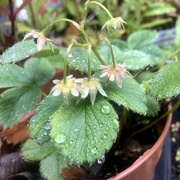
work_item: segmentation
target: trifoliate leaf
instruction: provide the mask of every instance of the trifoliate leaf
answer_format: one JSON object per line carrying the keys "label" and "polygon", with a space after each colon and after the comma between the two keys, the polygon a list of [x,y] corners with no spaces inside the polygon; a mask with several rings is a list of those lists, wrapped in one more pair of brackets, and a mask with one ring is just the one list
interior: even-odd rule
{"label": "trifoliate leaf", "polygon": [[[106,42],[102,42],[98,45],[97,50],[98,52],[105,63],[106,64],[112,64],[112,57],[109,46],[108,45]],[[112,45],[113,52],[115,60],[120,56],[121,56],[122,50],[121,52],[120,48],[115,45]]]}
{"label": "trifoliate leaf", "polygon": [[37,51],[38,53],[37,46],[33,40],[25,40],[27,41],[22,41],[16,44],[5,51],[2,55],[1,57],[0,55],[0,64],[14,63],[24,59],[36,53]]}
{"label": "trifoliate leaf", "polygon": [[24,67],[28,77],[31,81],[31,82],[35,83],[39,86],[45,83],[52,78],[52,77],[54,73],[54,71],[52,67],[46,58],[32,58],[25,62]]}
{"label": "trifoliate leaf", "polygon": [[122,88],[119,88],[115,83],[115,82],[110,83],[106,86],[105,90],[109,98],[115,102],[120,105],[122,105],[128,109],[132,109],[131,110],[140,114],[146,114],[147,112],[147,99],[145,93],[138,83],[133,79],[131,78],[124,78],[122,84]]}
{"label": "trifoliate leaf", "polygon": [[111,44],[117,47],[121,50],[124,50],[128,48],[127,42],[124,41],[119,39],[113,39],[109,42],[111,42]]}
{"label": "trifoliate leaf", "polygon": [[179,74],[180,66],[180,61],[176,62],[174,62],[164,66],[165,67],[162,67],[152,80],[150,84],[150,94],[160,100],[166,98],[170,98],[179,94],[180,92],[180,72]]}
{"label": "trifoliate leaf", "polygon": [[122,51],[120,55],[116,58],[117,63],[125,65],[125,67],[129,70],[139,70],[144,68],[152,63],[150,55],[147,54],[143,52],[136,50],[128,50],[126,51]]}
{"label": "trifoliate leaf", "polygon": [[7,65],[0,66],[0,88],[12,87],[17,86],[24,86],[30,84],[30,81],[24,69],[14,64],[5,64]]}
{"label": "trifoliate leaf", "polygon": [[[86,72],[87,74],[88,68],[88,52],[87,48],[81,47],[72,47],[70,53],[69,52],[68,58],[69,66],[74,68],[80,71],[81,72]],[[99,61],[93,52],[91,54],[91,69],[92,71],[96,71],[100,63]],[[64,57],[66,53],[66,49],[64,48],[63,47],[60,51],[60,54]]]}
{"label": "trifoliate leaf", "polygon": [[91,104],[88,100],[86,101],[82,101],[77,105],[72,101],[70,106],[64,105],[59,106],[57,110],[52,116],[51,124],[52,128],[51,131],[51,135],[56,147],[59,148],[63,155],[67,156],[71,161],[78,164],[82,164],[84,162],[88,162],[93,163],[97,159],[101,157],[108,150],[109,150],[116,138],[119,126],[117,119],[117,115],[111,105],[107,101],[103,99],[97,98],[93,106]]}
{"label": "trifoliate leaf", "polygon": [[38,106],[35,111],[35,115],[31,118],[29,127],[30,131],[30,135],[32,138],[36,138],[38,142],[40,142],[41,145],[43,143],[47,136],[46,134],[44,135],[43,131],[49,131],[51,128],[49,124],[50,120],[51,122],[51,117],[52,115],[59,107],[63,102],[62,98],[60,97],[48,96],[43,100],[42,100],[40,104]]}
{"label": "trifoliate leaf", "polygon": [[128,39],[128,47],[131,49],[138,49],[149,44],[153,44],[151,43],[157,38],[158,34],[156,31],[148,30],[140,30],[142,31],[138,31],[131,34]]}
{"label": "trifoliate leaf", "polygon": [[27,160],[36,161],[42,160],[44,158],[56,150],[53,144],[54,143],[49,142],[44,144],[45,145],[41,145],[41,146],[37,144],[35,140],[29,139],[31,140],[26,141],[23,145],[21,149],[22,153],[22,154]]}
{"label": "trifoliate leaf", "polygon": [[68,166],[68,162],[69,162],[64,156],[56,151],[54,151],[42,160],[41,159],[40,166],[40,171],[43,177],[48,180],[63,180],[62,176],[61,175],[61,170],[66,167]]}
{"label": "trifoliate leaf", "polygon": [[12,126],[25,114],[26,114],[37,104],[40,99],[40,89],[37,87],[17,87],[19,88],[14,88],[7,90],[3,93],[1,94],[0,99],[0,124],[5,128]]}
{"label": "trifoliate leaf", "polygon": [[139,49],[139,51],[141,51],[147,54],[149,55],[147,56],[150,56],[151,61],[150,65],[153,66],[158,64],[162,64],[164,62],[165,58],[165,56],[162,50],[157,46],[153,44],[152,44],[145,46]]}

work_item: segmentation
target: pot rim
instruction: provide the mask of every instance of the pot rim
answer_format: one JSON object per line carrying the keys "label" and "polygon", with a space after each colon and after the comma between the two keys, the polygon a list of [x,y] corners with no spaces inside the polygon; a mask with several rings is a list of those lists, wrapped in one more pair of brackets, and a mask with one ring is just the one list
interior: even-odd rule
{"label": "pot rim", "polygon": [[[134,163],[123,171],[116,175],[108,179],[109,180],[119,180],[125,177],[129,174],[136,170],[139,167],[152,156],[155,151],[162,145],[167,134],[169,130],[169,128],[171,124],[172,117],[172,113],[170,113],[167,118],[167,120],[163,130],[161,134],[158,139],[152,147],[145,152],[144,153],[144,154],[139,157]],[[170,104],[168,109],[172,108],[171,104]]]}

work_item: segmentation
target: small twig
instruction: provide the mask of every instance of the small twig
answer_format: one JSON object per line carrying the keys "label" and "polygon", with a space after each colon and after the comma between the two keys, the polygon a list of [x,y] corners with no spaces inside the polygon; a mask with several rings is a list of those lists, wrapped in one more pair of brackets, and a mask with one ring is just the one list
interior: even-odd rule
{"label": "small twig", "polygon": [[132,77],[135,78],[136,77],[144,71],[148,69],[150,66],[151,65],[147,65],[147,66]]}
{"label": "small twig", "polygon": [[0,9],[5,15],[9,17],[10,15],[8,11],[2,6],[0,4]]}

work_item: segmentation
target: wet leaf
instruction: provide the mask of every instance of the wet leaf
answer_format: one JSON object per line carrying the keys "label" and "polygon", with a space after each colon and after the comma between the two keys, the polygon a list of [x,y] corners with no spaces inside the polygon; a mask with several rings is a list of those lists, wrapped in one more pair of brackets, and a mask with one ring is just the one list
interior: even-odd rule
{"label": "wet leaf", "polygon": [[132,109],[131,110],[140,114],[146,114],[147,112],[147,100],[146,95],[144,91],[140,86],[134,79],[130,78],[124,78],[122,84],[122,88],[120,88],[113,82],[107,85],[105,90],[109,98],[115,102],[120,105],[122,105],[128,109]]}
{"label": "wet leaf", "polygon": [[129,50],[121,52],[121,55],[116,58],[117,63],[125,65],[125,67],[129,70],[139,70],[145,68],[147,65],[152,64],[152,63],[150,55],[147,54],[143,52],[136,50]]}
{"label": "wet leaf", "polygon": [[61,175],[61,170],[69,165],[68,164],[69,161],[66,160],[66,158],[56,151],[53,152],[43,159],[40,163],[40,170],[42,175],[48,180],[63,180],[62,176]]}
{"label": "wet leaf", "polygon": [[[68,56],[68,60],[70,68],[71,67],[73,67],[81,72],[86,72],[87,74],[88,68],[88,63],[87,65],[88,59],[88,53],[87,48],[81,47],[72,47],[72,48]],[[91,59],[92,69],[90,70],[95,71],[96,71],[99,64],[100,64],[97,58],[94,54],[93,52],[91,55]],[[65,48],[60,50],[60,54],[64,57],[65,57],[66,51],[66,49]]]}
{"label": "wet leaf", "polygon": [[21,149],[22,150],[22,154],[27,160],[36,161],[42,160],[44,158],[54,151],[55,151],[55,147],[54,146],[51,142],[45,143],[45,144],[41,146],[37,144],[35,140],[30,139],[24,143]]}
{"label": "wet leaf", "polygon": [[76,105],[75,102],[72,102],[71,106],[63,105],[59,106],[57,110],[52,116],[51,127],[52,125],[51,134],[52,138],[54,141],[56,147],[59,148],[63,155],[67,156],[71,161],[81,165],[84,162],[89,162],[91,163],[102,156],[106,151],[110,149],[117,136],[117,133],[119,129],[119,125],[117,119],[117,115],[111,105],[107,101],[103,99],[97,98],[93,106],[91,104],[89,100],[81,102]]}
{"label": "wet leaf", "polygon": [[33,40],[25,40],[27,41],[22,41],[16,44],[5,51],[2,55],[1,57],[0,55],[0,64],[14,63],[24,59],[36,53],[37,51],[38,53],[37,46]]}
{"label": "wet leaf", "polygon": [[25,70],[28,77],[32,83],[36,83],[39,86],[45,83],[52,78],[52,77],[54,73],[54,71],[52,67],[46,58],[31,58],[31,59],[25,62],[24,67]]}
{"label": "wet leaf", "polygon": [[14,64],[5,64],[7,65],[0,66],[0,88],[12,87],[17,86],[23,86],[29,84],[30,84],[30,80],[28,78],[26,73],[24,69]]}
{"label": "wet leaf", "polygon": [[166,98],[170,98],[179,94],[180,92],[180,77],[179,73],[180,67],[180,61],[176,62],[174,62],[164,66],[165,67],[162,67],[152,80],[150,83],[150,94],[160,100]]}
{"label": "wet leaf", "polygon": [[7,128],[12,126],[19,121],[21,117],[25,114],[29,113],[32,108],[37,104],[40,99],[40,89],[36,87],[33,88],[29,87],[19,87],[15,88],[12,88],[2,93],[0,97],[0,124],[3,125],[4,128]]}
{"label": "wet leaf", "polygon": [[63,102],[63,100],[61,97],[47,96],[39,105],[36,109],[35,111],[35,115],[31,118],[29,126],[30,131],[30,135],[32,138],[36,138],[38,142],[43,143],[46,138],[47,135],[43,135],[46,130],[49,131],[51,128],[48,123],[51,121],[51,117],[52,115],[59,107]]}
{"label": "wet leaf", "polygon": [[153,44],[151,43],[157,38],[158,34],[156,31],[148,30],[140,30],[142,31],[138,31],[131,34],[128,39],[128,47],[131,49],[138,49],[149,44]]}

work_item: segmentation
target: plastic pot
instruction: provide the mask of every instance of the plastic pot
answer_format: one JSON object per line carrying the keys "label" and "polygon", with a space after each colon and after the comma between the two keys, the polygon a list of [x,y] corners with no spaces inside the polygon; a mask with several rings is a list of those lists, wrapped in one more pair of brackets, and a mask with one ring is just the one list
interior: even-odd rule
{"label": "plastic pot", "polygon": [[[165,139],[170,127],[172,118],[172,114],[170,114],[167,118],[167,120],[160,122],[162,123],[157,124],[157,128],[159,136],[159,137],[155,144],[149,149],[141,156],[129,167],[125,170],[115,176],[112,177],[107,180],[153,180],[154,175],[154,171],[157,164],[159,160],[162,153],[164,142]],[[168,107],[171,108],[171,106]]]}

